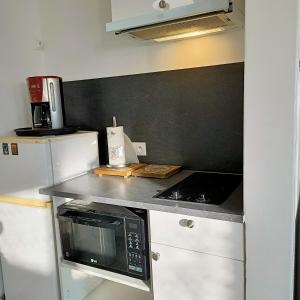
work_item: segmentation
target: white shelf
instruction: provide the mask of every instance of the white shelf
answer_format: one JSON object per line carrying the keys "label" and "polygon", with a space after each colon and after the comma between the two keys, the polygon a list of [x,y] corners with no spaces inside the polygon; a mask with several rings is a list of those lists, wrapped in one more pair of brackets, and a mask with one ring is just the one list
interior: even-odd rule
{"label": "white shelf", "polygon": [[71,262],[62,259],[61,264],[64,268],[65,267],[79,271],[85,272],[85,273],[105,279],[118,283],[125,285],[141,290],[148,292],[150,292],[150,283],[145,281],[124,275],[104,270],[92,267],[77,263]]}
{"label": "white shelf", "polygon": [[104,282],[103,282],[94,290],[86,297],[85,296],[84,300],[97,300],[101,299],[110,300],[121,300],[119,299],[126,300],[153,300],[153,297],[151,293],[132,288],[127,286],[115,283],[114,282],[105,280]]}

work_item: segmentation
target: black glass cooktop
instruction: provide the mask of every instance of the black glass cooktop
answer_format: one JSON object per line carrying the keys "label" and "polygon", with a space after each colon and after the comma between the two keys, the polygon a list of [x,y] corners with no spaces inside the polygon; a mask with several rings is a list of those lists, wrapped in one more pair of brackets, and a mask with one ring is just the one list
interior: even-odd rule
{"label": "black glass cooktop", "polygon": [[244,176],[235,174],[213,173],[199,172],[195,172],[180,182],[155,196],[155,198],[167,199],[171,200],[191,202],[199,203],[212,204],[222,204],[233,192],[242,182]]}

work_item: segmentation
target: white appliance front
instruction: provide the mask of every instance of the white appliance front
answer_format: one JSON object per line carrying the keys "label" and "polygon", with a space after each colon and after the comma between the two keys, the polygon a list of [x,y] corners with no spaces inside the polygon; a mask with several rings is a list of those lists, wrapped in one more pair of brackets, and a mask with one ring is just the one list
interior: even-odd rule
{"label": "white appliance front", "polygon": [[[1,231],[0,238],[1,260],[2,264],[5,295],[7,300],[61,300],[60,294],[56,253],[53,228],[52,200],[47,196],[39,195],[39,188],[51,185],[81,174],[99,165],[97,133],[79,133],[74,135],[46,138],[20,138],[16,137],[0,138],[0,145],[8,144],[9,154],[5,156],[0,146],[0,167],[2,171],[0,177],[0,227]],[[12,155],[11,144],[17,144],[18,150],[18,155]]]}
{"label": "white appliance front", "polygon": [[50,139],[50,145],[52,160],[53,183],[56,184],[74,177],[86,172],[88,170],[95,168],[99,165],[98,150],[98,135],[94,133],[87,133],[83,136],[77,135],[73,138],[57,139]]}

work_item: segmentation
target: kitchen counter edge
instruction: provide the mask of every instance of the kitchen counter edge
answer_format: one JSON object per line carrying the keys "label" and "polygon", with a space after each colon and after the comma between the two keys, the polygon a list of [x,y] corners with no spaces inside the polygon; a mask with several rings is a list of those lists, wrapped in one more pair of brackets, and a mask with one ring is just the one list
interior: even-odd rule
{"label": "kitchen counter edge", "polygon": [[[42,194],[54,197],[59,197],[73,199],[78,199],[114,205],[131,207],[143,209],[174,213],[193,216],[240,223],[244,223],[243,208],[243,185],[239,186],[233,193],[224,203],[224,205],[213,205],[197,204],[184,202],[180,202],[154,198],[155,193],[150,195],[142,195],[140,199],[127,199],[113,192],[103,192],[103,195],[89,193],[89,190],[84,187],[79,189],[74,187],[78,187],[78,180],[84,179],[86,183],[96,180],[101,181],[101,178],[90,173],[74,178],[53,186],[42,188],[38,191]],[[166,184],[165,188],[167,188],[177,181],[176,176],[180,179],[185,178],[182,175],[187,175],[191,174],[191,171],[183,171],[181,175],[177,175],[173,176],[172,184]],[[120,179],[120,177],[116,178],[111,176],[105,177],[112,182],[116,180],[115,185]],[[143,185],[148,182],[145,177],[143,180]],[[138,181],[142,179],[134,179]]]}

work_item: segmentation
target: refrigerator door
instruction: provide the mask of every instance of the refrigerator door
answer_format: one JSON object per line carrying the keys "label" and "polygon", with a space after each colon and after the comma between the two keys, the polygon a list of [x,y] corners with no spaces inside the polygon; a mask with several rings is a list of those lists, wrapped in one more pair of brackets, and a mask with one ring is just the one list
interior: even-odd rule
{"label": "refrigerator door", "polygon": [[87,172],[88,171],[99,166],[98,147],[98,132],[83,132],[77,134],[66,136],[63,138],[55,137],[57,138],[50,139],[50,144],[52,159],[53,180],[54,184],[56,184],[71,178]]}
{"label": "refrigerator door", "polygon": [[6,299],[13,300],[27,299],[34,300],[60,300],[59,285],[53,229],[53,224],[51,204],[40,200],[32,200],[18,198],[19,204],[9,203],[0,203],[1,216],[0,218],[3,225],[3,231],[0,238],[1,258]]}
{"label": "refrigerator door", "polygon": [[[0,194],[20,195],[23,197],[32,197],[43,198],[43,196],[39,194],[38,190],[40,187],[47,186],[52,184],[52,172],[50,150],[49,144],[47,140],[13,138],[15,139],[6,139],[0,138],[1,147],[0,150],[0,164],[1,168],[0,177]],[[5,156],[3,149],[4,145],[8,145],[9,154]],[[12,147],[17,148],[17,155],[12,155]]]}

